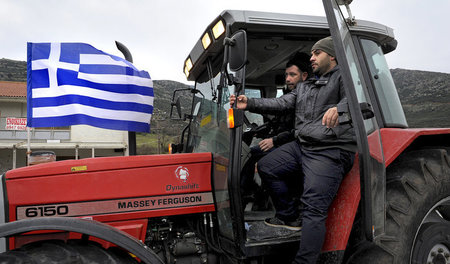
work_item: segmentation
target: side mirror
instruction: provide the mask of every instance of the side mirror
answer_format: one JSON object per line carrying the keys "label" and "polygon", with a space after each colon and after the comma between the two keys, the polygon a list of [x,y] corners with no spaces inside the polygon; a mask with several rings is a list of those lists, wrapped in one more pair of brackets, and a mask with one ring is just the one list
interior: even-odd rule
{"label": "side mirror", "polygon": [[180,97],[178,97],[175,103],[172,100],[171,105],[171,111],[170,116],[172,119],[172,115],[173,107],[176,106],[176,109],[178,114],[178,118],[181,119],[182,114],[181,105]]}
{"label": "side mirror", "polygon": [[229,66],[232,71],[237,71],[241,69],[246,64],[247,60],[247,42],[246,31],[240,30],[233,34],[230,38],[225,38],[224,42],[227,46],[228,52],[228,58]]}

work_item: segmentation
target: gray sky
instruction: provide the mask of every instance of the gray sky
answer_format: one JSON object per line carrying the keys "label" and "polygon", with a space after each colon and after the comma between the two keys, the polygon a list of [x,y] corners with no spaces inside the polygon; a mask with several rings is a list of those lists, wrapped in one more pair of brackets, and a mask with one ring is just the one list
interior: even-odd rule
{"label": "gray sky", "polygon": [[[122,56],[115,46],[114,41],[120,41],[129,48],[133,56],[135,66],[150,73],[152,79],[159,80],[165,79],[188,83],[182,71],[183,63],[195,43],[208,25],[225,9],[239,9],[312,15],[324,15],[322,0],[279,0],[275,1],[243,0],[210,1],[204,0],[20,0],[0,0],[0,58],[5,58],[26,61],[26,42],[84,42],[106,52]],[[417,0],[380,0],[374,1],[354,0],[351,6],[353,15],[357,18],[381,23],[393,28],[399,44],[397,50],[387,56],[389,67],[450,73],[450,5],[450,0],[421,1]]]}

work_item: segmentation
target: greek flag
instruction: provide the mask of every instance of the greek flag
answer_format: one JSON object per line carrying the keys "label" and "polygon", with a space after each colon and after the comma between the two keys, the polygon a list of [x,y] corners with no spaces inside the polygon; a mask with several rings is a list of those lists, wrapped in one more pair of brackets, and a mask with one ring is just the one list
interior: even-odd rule
{"label": "greek flag", "polygon": [[102,128],[140,132],[149,132],[154,100],[153,83],[147,71],[140,71],[127,61],[119,57],[111,55],[96,49],[90,45],[82,43],[27,43],[27,127],[57,127],[84,124]]}

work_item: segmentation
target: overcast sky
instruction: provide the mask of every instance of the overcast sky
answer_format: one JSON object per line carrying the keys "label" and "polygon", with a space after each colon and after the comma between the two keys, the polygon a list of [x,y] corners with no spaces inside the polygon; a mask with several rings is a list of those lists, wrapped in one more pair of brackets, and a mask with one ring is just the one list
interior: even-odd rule
{"label": "overcast sky", "polygon": [[[225,9],[237,9],[315,15],[324,15],[322,0],[280,0],[272,1],[250,0],[226,0],[222,1],[200,0],[17,0],[0,0],[0,58],[5,58],[26,61],[26,42],[84,42],[106,52],[122,56],[115,46],[114,41],[119,41],[126,45],[132,53],[135,66],[150,73],[153,80],[172,80],[188,83],[182,71],[183,63],[188,54],[207,26]],[[397,50],[386,56],[390,67],[450,73],[450,0],[421,1],[417,0],[379,0],[375,1],[355,0],[351,5],[353,14],[356,18],[378,22],[393,28],[399,44]]]}

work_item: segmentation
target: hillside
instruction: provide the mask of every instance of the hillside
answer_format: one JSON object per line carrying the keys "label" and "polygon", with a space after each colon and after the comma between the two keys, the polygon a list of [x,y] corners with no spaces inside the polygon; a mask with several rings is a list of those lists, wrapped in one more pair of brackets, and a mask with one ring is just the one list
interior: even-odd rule
{"label": "hillside", "polygon": [[[395,83],[410,127],[450,127],[450,74],[442,73],[400,69],[393,69],[391,72]],[[151,125],[152,129],[152,133],[160,133],[170,135],[179,135],[185,124],[181,121],[173,121],[169,120],[172,96],[174,90],[190,86],[178,82],[167,80],[154,80],[154,92],[155,96],[154,105],[154,112]],[[6,59],[0,59],[0,80],[5,81],[26,81],[26,62]],[[188,99],[181,104],[188,108]]]}
{"label": "hillside", "polygon": [[[170,120],[171,103],[174,90],[178,89],[189,88],[189,86],[178,82],[167,80],[154,80],[154,93],[155,97],[154,102],[154,109],[151,126],[151,130],[153,133],[160,132],[163,134],[174,136],[180,135],[180,131],[185,127],[187,123],[182,121],[176,121]],[[173,117],[177,117],[175,116],[176,111],[175,106],[173,109],[174,113]],[[183,107],[187,107],[186,102],[185,101],[182,109],[186,109]]]}
{"label": "hillside", "polygon": [[4,59],[0,59],[0,81],[21,81],[26,82],[26,78],[27,78],[26,74],[27,70],[27,65],[25,61],[19,61],[11,60],[3,58]]}
{"label": "hillside", "polygon": [[450,127],[450,74],[433,72],[398,69],[393,69],[391,72],[399,94],[400,99],[402,103],[408,123],[410,127]]}

